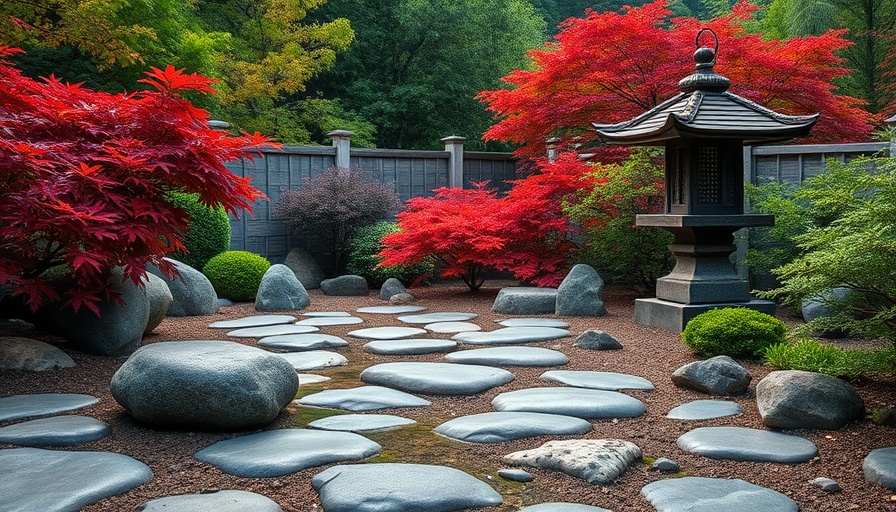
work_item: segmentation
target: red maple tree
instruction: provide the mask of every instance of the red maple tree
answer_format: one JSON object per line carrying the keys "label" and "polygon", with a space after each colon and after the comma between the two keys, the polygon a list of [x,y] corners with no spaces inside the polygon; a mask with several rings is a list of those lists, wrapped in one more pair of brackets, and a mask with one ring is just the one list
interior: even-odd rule
{"label": "red maple tree", "polygon": [[872,128],[861,100],[838,94],[832,80],[849,72],[835,52],[850,45],[841,31],[783,41],[763,39],[762,34],[749,33],[744,27],[758,8],[742,1],[735,6],[730,15],[705,22],[690,18],[669,19],[672,14],[664,0],[658,0],[639,7],[629,7],[623,12],[588,12],[587,18],[567,20],[555,41],[538,50],[530,51],[532,69],[515,70],[503,79],[511,88],[482,92],[479,96],[501,120],[485,133],[485,138],[520,144],[519,155],[530,157],[544,155],[547,138],[557,138],[559,146],[587,144],[598,139],[591,127],[591,122],[612,123],[632,118],[678,93],[678,81],[693,72],[694,38],[701,27],[711,28],[719,37],[719,49],[715,71],[731,79],[731,91],[769,108],[791,115],[822,113],[821,119],[805,142],[840,142],[867,140]]}
{"label": "red maple tree", "polygon": [[[223,163],[250,155],[246,149],[271,143],[259,134],[236,137],[208,128],[209,114],[180,96],[183,91],[213,92],[210,79],[171,68],[151,70],[143,81],[157,90],[128,94],[109,94],[63,83],[52,77],[39,81],[24,77],[10,62],[10,57],[21,50],[0,46],[0,254],[0,284],[33,309],[47,302],[63,298],[76,310],[85,306],[98,314],[98,301],[115,296],[106,283],[111,268],[122,267],[125,277],[139,284],[147,264],[155,264],[168,273],[176,272],[162,257],[172,250],[184,250],[181,240],[190,220],[185,211],[164,199],[172,191],[197,192],[203,204],[218,205],[235,214],[264,196],[244,179],[230,173]],[[47,271],[56,268],[64,269],[66,285],[62,291],[52,284]]]}

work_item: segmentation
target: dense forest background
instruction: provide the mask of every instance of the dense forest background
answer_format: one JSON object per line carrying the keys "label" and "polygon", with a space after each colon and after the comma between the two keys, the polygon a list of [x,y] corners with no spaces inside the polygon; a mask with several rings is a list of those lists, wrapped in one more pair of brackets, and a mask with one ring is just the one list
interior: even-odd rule
{"label": "dense forest background", "polygon": [[[218,79],[215,97],[196,97],[196,101],[236,129],[262,132],[286,144],[327,144],[326,132],[344,128],[355,132],[355,146],[426,149],[440,147],[439,138],[454,134],[466,136],[468,149],[501,150],[513,149],[497,141],[483,142],[481,135],[496,121],[476,95],[482,91],[506,87],[500,80],[514,70],[532,66],[526,52],[550,43],[569,17],[586,17],[588,12],[622,11],[624,4],[639,6],[646,2],[638,0],[340,0],[4,0],[0,5],[0,45],[21,47],[27,52],[16,57],[16,63],[29,77],[48,76],[110,92],[138,90],[144,70],[169,65]],[[853,45],[839,52],[852,72],[833,84],[844,94],[865,100],[865,108],[882,119],[896,108],[896,53],[893,49],[896,31],[896,0],[752,0],[760,8],[746,30],[774,39],[789,39],[843,28]],[[706,20],[731,13],[733,0],[670,0],[667,5],[674,15]]]}

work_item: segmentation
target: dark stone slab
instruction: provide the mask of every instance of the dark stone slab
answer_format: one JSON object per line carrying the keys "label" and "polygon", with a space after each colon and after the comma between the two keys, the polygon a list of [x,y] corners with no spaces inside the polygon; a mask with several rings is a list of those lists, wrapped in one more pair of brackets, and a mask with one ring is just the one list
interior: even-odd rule
{"label": "dark stone slab", "polygon": [[552,382],[556,382],[576,387],[614,391],[624,389],[630,389],[646,391],[651,391],[655,389],[654,385],[646,379],[636,376],[613,372],[558,370],[552,370],[541,374],[540,379]]}
{"label": "dark stone slab", "polygon": [[643,403],[636,399],[618,392],[580,388],[552,387],[523,389],[499,394],[492,401],[493,408],[500,411],[512,411],[535,412],[573,416],[586,419],[637,417],[645,413],[646,409]]}
{"label": "dark stone slab", "polygon": [[437,395],[473,395],[514,380],[513,374],[505,370],[488,366],[422,362],[396,362],[376,365],[365,369],[359,377],[365,383],[390,387],[414,393]]}
{"label": "dark stone slab", "polygon": [[558,366],[566,364],[570,361],[567,356],[561,352],[555,350],[537,347],[505,346],[460,351],[449,354],[444,357],[450,362],[464,364],[477,364],[503,367],[510,366],[540,367],[547,366]]}
{"label": "dark stone slab", "polygon": [[793,463],[809,461],[818,454],[816,446],[810,441],[801,437],[778,432],[738,427],[701,427],[693,430],[679,437],[677,444],[682,450],[716,459],[743,461]]}
{"label": "dark stone slab", "polygon": [[500,290],[493,304],[493,310],[499,314],[530,315],[553,314],[556,308],[557,288],[517,287],[508,287]]}
{"label": "dark stone slab", "polygon": [[0,443],[31,447],[58,446],[71,446],[104,438],[111,433],[111,427],[107,424],[91,417],[71,415],[73,416],[60,416],[38,419],[15,424],[0,428]]}
{"label": "dark stone slab", "polygon": [[13,395],[0,398],[0,421],[7,421],[25,418],[49,415],[80,409],[94,405],[98,402],[98,398],[88,395],[76,394],[45,393],[47,394],[33,394]]}
{"label": "dark stone slab", "polygon": [[642,488],[641,493],[655,508],[658,512],[772,512],[798,512],[798,506],[788,497],[775,491],[738,479],[727,479],[696,477],[684,477],[655,481]]}
{"label": "dark stone slab", "polygon": [[581,418],[551,414],[524,412],[489,412],[455,418],[439,425],[433,431],[441,435],[463,441],[481,443],[494,443],[529,437],[544,435],[566,435],[583,434],[591,430],[591,423]]}
{"label": "dark stone slab", "polygon": [[307,395],[297,400],[298,404],[354,411],[361,411],[409,407],[423,407],[432,404],[428,400],[397,390],[379,386],[364,386],[355,388],[327,390]]}
{"label": "dark stone slab", "polygon": [[324,294],[330,296],[365,296],[369,294],[369,288],[366,279],[357,275],[343,275],[330,279],[325,279],[320,282],[320,287]]}
{"label": "dark stone slab", "polygon": [[154,499],[147,502],[140,506],[137,512],[200,512],[204,511],[217,512],[283,512],[277,503],[262,495],[250,492],[238,490],[221,490],[219,491],[197,494],[186,494]]}

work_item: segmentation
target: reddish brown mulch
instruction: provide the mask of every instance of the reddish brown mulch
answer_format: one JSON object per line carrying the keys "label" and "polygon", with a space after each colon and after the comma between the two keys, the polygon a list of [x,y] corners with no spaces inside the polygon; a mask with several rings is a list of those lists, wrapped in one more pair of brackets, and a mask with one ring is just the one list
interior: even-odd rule
{"label": "reddish brown mulch", "polygon": [[[861,461],[872,449],[896,445],[896,430],[863,420],[838,431],[794,431],[816,443],[820,456],[805,464],[783,464],[719,461],[683,452],[676,445],[677,437],[698,426],[726,425],[762,428],[753,393],[756,383],[772,370],[754,361],[741,361],[754,376],[749,394],[732,398],[744,408],[744,415],[708,421],[688,422],[664,418],[670,409],[685,402],[709,397],[700,393],[677,388],[669,380],[673,370],[694,359],[675,333],[635,325],[633,318],[633,294],[616,289],[605,292],[608,315],[601,318],[568,318],[574,336],[588,329],[601,329],[615,336],[626,347],[619,351],[590,351],[573,347],[573,337],[537,345],[562,350],[571,358],[565,369],[624,372],[644,377],[656,384],[655,392],[626,392],[646,403],[648,413],[642,418],[592,422],[595,428],[585,438],[619,438],[635,442],[649,459],[668,457],[680,463],[684,475],[742,479],[782,492],[797,502],[803,511],[896,511],[896,493],[864,480]],[[122,359],[94,356],[67,349],[60,339],[37,334],[37,338],[59,344],[76,360],[76,368],[39,373],[0,371],[0,395],[49,392],[87,393],[101,398],[98,405],[80,412],[113,425],[112,436],[71,449],[112,451],[127,454],[150,465],[154,475],[152,481],[129,492],[86,507],[84,511],[129,511],[151,498],[216,489],[244,489],[268,496],[289,512],[322,510],[310,479],[325,468],[312,468],[285,477],[253,479],[234,477],[193,459],[192,454],[214,442],[249,432],[225,433],[170,431],[134,422],[109,394],[108,384]],[[530,469],[536,480],[525,484],[507,482],[496,476],[497,470],[506,467],[501,458],[509,452],[536,447],[552,438],[539,437],[494,444],[459,443],[432,434],[429,429],[455,416],[491,411],[490,400],[499,393],[527,387],[554,385],[537,379],[545,368],[511,368],[517,380],[473,397],[429,397],[432,407],[384,411],[418,420],[419,426],[369,435],[385,448],[380,460],[452,465],[491,483],[505,497],[504,506],[481,510],[510,511],[541,502],[566,501],[603,507],[618,512],[653,512],[653,507],[638,493],[645,484],[669,476],[650,471],[648,463],[635,466],[611,486],[596,486],[558,472]],[[430,311],[466,311],[480,314],[475,321],[488,330],[499,316],[490,309],[501,282],[488,283],[479,293],[471,294],[462,285],[437,285],[411,290]],[[301,388],[300,395],[329,387],[354,387],[361,384],[357,374],[368,365],[395,360],[441,360],[442,355],[406,357],[376,356],[362,351],[363,341],[344,336],[356,326],[323,327],[324,332],[343,336],[351,346],[338,350],[350,359],[350,366],[317,371],[334,379],[325,383]],[[240,304],[206,317],[167,318],[144,343],[189,339],[228,339],[222,331],[206,328],[210,322],[254,314],[252,304]],[[869,411],[881,406],[896,406],[896,380],[858,382],[856,386]],[[315,289],[309,311],[354,311],[357,307],[383,304],[373,292],[366,298],[327,297]],[[302,427],[316,415],[314,409],[292,406],[264,429]],[[808,483],[816,477],[834,478],[844,488],[841,494],[828,494]],[[393,315],[358,314],[366,321],[360,327],[400,324]],[[252,340],[233,340],[252,345]]]}

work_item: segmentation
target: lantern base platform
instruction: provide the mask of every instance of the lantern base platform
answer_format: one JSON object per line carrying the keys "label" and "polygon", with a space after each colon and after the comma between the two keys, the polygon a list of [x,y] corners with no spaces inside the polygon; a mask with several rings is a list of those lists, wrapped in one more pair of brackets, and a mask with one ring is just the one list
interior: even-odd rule
{"label": "lantern base platform", "polygon": [[709,310],[724,307],[744,307],[772,315],[775,313],[776,303],[769,301],[756,299],[743,302],[729,302],[705,304],[683,304],[655,298],[635,299],[635,320],[638,325],[660,328],[674,332],[682,332],[686,323],[699,314]]}

